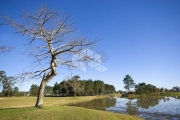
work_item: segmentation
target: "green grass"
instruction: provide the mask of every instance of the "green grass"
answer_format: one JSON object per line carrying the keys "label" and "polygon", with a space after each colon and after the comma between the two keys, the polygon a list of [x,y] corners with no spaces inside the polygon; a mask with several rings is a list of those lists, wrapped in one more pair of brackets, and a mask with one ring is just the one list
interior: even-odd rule
{"label": "green grass", "polygon": [[141,119],[135,116],[132,116],[124,114],[120,114],[112,113],[104,111],[93,110],[84,108],[73,107],[65,106],[50,106],[52,107],[47,107],[40,109],[38,109],[34,107],[26,108],[8,109],[0,110],[0,116],[1,120],[15,120],[13,119],[20,120],[139,120]]}
{"label": "green grass", "polygon": [[161,94],[160,92],[161,96],[168,96],[169,97],[180,96],[180,92],[161,92]]}
{"label": "green grass", "polygon": [[111,94],[108,96],[115,97],[122,97],[122,94]]}
{"label": "green grass", "polygon": [[94,110],[85,108],[66,106],[66,104],[73,103],[77,102],[88,101],[99,98],[106,97],[104,96],[98,96],[100,97],[92,96],[85,96],[83,97],[79,97],[75,98],[71,97],[45,97],[44,100],[44,107],[40,109],[33,107],[36,101],[36,97],[16,97],[4,98],[0,98],[0,119],[3,120],[15,120],[13,119],[20,120],[140,120],[142,119],[136,116],[132,116],[125,114],[118,114],[105,111]]}
{"label": "green grass", "polygon": [[[10,108],[27,107],[33,107],[35,104],[37,98],[35,97],[5,97],[3,98],[4,97],[0,98],[0,109],[5,108]],[[57,106],[64,105],[72,103],[87,101],[88,101],[99,98],[108,97],[106,96],[98,96],[100,97],[94,96],[84,96],[82,97],[75,97],[77,98],[69,97],[44,97],[44,106]]]}

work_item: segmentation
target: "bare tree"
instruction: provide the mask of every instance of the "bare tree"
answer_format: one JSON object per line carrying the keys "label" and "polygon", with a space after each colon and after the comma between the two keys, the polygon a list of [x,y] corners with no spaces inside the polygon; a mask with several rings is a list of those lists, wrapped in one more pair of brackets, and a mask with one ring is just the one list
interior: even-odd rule
{"label": "bare tree", "polygon": [[79,80],[78,82],[78,78],[81,78],[77,75],[72,78],[73,79],[67,80],[67,82],[72,88],[74,93],[74,98],[76,98],[76,94],[78,90],[81,90],[81,86]]}
{"label": "bare tree", "polygon": [[[44,89],[47,84],[52,78],[56,76],[57,72],[57,67],[60,66],[64,65],[68,67],[77,67],[77,64],[74,64],[74,62],[80,62],[85,64],[89,61],[98,61],[97,59],[91,56],[89,56],[83,52],[82,51],[88,49],[86,48],[92,49],[97,41],[93,40],[89,40],[88,41],[86,37],[73,37],[73,33],[76,31],[73,28],[74,23],[70,21],[70,17],[67,15],[55,10],[50,9],[48,6],[43,6],[38,9],[34,11],[32,12],[34,13],[25,12],[23,13],[23,17],[24,21],[19,21],[15,20],[11,17],[5,16],[1,17],[4,19],[6,25],[9,25],[17,30],[17,32],[24,36],[28,36],[30,38],[28,44],[31,48],[28,50],[28,54],[33,56],[34,60],[34,64],[41,64],[46,67],[43,68],[45,69],[39,69],[41,70],[27,72],[22,74],[22,76],[18,78],[24,79],[27,75],[33,76],[33,78],[42,78],[40,86],[36,104],[35,106],[37,107],[43,105]],[[81,56],[75,60],[75,61],[71,59],[73,54]],[[44,63],[48,63],[48,66],[47,64],[45,65]]]}

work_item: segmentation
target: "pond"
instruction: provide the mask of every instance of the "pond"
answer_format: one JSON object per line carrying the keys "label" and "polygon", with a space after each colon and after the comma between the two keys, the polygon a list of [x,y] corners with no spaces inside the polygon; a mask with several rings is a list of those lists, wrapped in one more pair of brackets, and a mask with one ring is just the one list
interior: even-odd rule
{"label": "pond", "polygon": [[171,97],[165,97],[161,98],[155,98],[151,99],[147,98],[131,99],[123,98],[112,98],[96,99],[89,102],[86,102],[74,104],[69,105],[72,106],[83,107],[92,109],[101,110],[119,113],[123,113],[132,115],[136,115],[141,117],[147,120],[180,120],[180,99]]}

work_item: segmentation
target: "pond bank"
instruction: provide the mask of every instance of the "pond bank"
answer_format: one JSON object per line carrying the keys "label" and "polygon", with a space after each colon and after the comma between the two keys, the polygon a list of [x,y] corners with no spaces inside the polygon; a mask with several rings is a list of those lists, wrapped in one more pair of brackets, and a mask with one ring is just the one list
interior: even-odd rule
{"label": "pond bank", "polygon": [[113,113],[105,111],[94,110],[83,108],[78,107],[66,106],[65,105],[69,103],[77,103],[85,101],[90,101],[94,99],[101,98],[109,97],[109,95],[107,96],[98,96],[100,97],[92,96],[87,96],[74,98],[72,97],[65,98],[67,97],[45,97],[44,100],[44,104],[45,108],[39,109],[31,106],[34,106],[36,99],[36,97],[17,97],[5,98],[2,100],[0,100],[0,116],[1,120],[11,120],[15,118],[18,120],[22,120],[27,119],[25,120],[32,119],[50,119],[57,120],[61,119],[66,120],[103,120],[119,120],[123,119],[132,120],[142,120],[142,118],[125,114],[121,114]]}
{"label": "pond bank", "polygon": [[151,99],[156,98],[171,97],[173,97],[180,98],[180,92],[157,92],[155,93],[151,93],[137,94],[136,93],[130,94],[123,94],[122,97],[125,97],[130,99],[143,98],[143,97],[146,98],[153,98]]}
{"label": "pond bank", "polygon": [[66,106],[51,106],[40,109],[38,109],[34,107],[27,108],[9,109],[7,109],[1,110],[0,115],[1,120],[14,120],[12,119],[16,118],[16,120],[50,120],[48,119],[55,120],[142,120],[142,118],[137,117],[124,114],[120,114],[103,111],[87,109],[85,108],[72,107]]}
{"label": "pond bank", "polygon": [[180,116],[180,112],[179,114],[180,109],[179,107],[180,103],[180,99],[171,97],[153,98],[147,98],[143,97],[141,98],[136,99],[118,98],[110,98],[96,99],[89,102],[78,103],[76,104],[72,104],[72,106],[90,108],[88,109],[93,109],[100,110],[109,111],[122,114],[139,115],[137,116],[142,117],[149,120],[163,119],[172,120],[179,120]]}

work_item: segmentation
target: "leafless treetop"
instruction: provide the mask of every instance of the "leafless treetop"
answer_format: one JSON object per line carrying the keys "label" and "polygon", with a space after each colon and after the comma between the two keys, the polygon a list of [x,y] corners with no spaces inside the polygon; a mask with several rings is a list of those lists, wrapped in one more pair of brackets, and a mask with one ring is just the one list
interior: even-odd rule
{"label": "leafless treetop", "polygon": [[[32,74],[30,73],[36,74],[36,76],[40,75],[43,73],[48,73],[46,77],[47,77],[53,73],[55,76],[56,72],[56,69],[58,66],[65,65],[69,67],[71,66],[76,67],[72,64],[72,60],[70,56],[74,55],[72,54],[77,54],[81,55],[82,54],[81,50],[88,48],[90,49],[93,48],[97,41],[95,40],[89,40],[85,37],[73,37],[72,33],[74,33],[76,29],[73,29],[74,22],[70,22],[70,16],[63,13],[55,10],[51,10],[48,6],[42,6],[41,8],[31,13],[23,11],[23,20],[25,21],[19,21],[19,22],[11,17],[6,16],[2,16],[5,22],[4,24],[9,25],[17,30],[17,32],[21,34],[22,35],[27,36],[29,37],[28,42],[27,44],[31,46],[31,47],[28,51],[29,55],[33,56],[34,60],[34,63],[42,64],[46,63],[44,61],[48,62],[49,66],[46,66],[44,69],[38,70],[34,72],[24,73],[25,74]],[[79,60],[85,62],[90,61],[94,61],[96,60],[91,57],[87,55],[83,55]]]}

